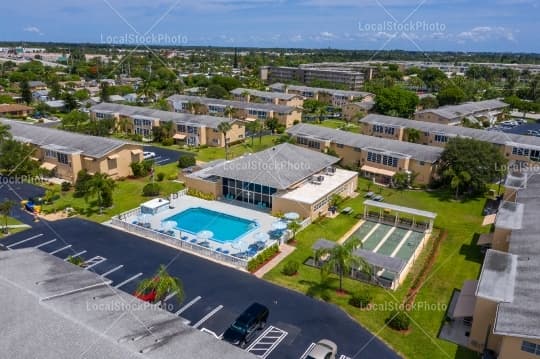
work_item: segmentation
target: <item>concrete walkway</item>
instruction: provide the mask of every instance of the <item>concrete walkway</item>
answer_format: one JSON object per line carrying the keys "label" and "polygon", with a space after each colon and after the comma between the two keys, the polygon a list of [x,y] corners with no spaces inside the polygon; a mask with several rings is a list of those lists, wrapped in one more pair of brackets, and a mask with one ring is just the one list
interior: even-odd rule
{"label": "concrete walkway", "polygon": [[25,224],[22,224],[18,225],[8,225],[7,228],[29,228],[32,226]]}
{"label": "concrete walkway", "polygon": [[284,259],[296,249],[296,247],[291,246],[287,244],[282,244],[280,247],[280,253],[266,264],[254,273],[255,277],[262,278],[264,275],[275,267]]}

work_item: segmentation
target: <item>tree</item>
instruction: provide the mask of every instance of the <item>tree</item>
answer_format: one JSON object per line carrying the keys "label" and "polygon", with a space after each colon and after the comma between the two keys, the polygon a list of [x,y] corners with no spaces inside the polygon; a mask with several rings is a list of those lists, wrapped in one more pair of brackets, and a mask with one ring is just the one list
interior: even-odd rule
{"label": "tree", "polygon": [[457,197],[461,192],[465,192],[475,195],[484,193],[488,184],[500,179],[504,175],[507,161],[498,148],[489,143],[473,139],[456,137],[449,140],[442,154],[438,171],[442,185],[455,191]]}
{"label": "tree", "polygon": [[460,88],[454,85],[450,85],[441,89],[437,95],[437,100],[441,106],[446,105],[453,105],[458,104],[462,102],[466,99],[466,95],[464,91]]}
{"label": "tree", "polygon": [[408,142],[414,143],[418,143],[420,139],[421,135],[421,131],[417,129],[413,128],[407,128],[406,131],[406,138]]}
{"label": "tree", "polygon": [[75,198],[79,198],[86,197],[88,194],[89,182],[91,180],[92,176],[93,175],[90,175],[86,169],[83,169],[78,172],[77,177],[74,188],[75,188],[73,197],[74,196]]}
{"label": "tree", "polygon": [[414,93],[398,86],[393,86],[393,87],[382,89],[375,99],[375,107],[376,111],[382,114],[392,116],[397,116],[407,118],[411,118],[415,111],[419,101],[418,96]]}
{"label": "tree", "polygon": [[10,127],[9,125],[5,125],[0,123],[0,143],[1,143],[8,139],[11,139],[12,136],[10,131]]}
{"label": "tree", "polygon": [[100,98],[102,102],[108,102],[110,101],[110,97],[112,93],[112,89],[110,87],[108,82],[104,81],[100,83]]}
{"label": "tree", "polygon": [[22,100],[28,105],[32,102],[33,98],[32,97],[32,93],[29,86],[28,81],[24,81],[20,83],[20,88]]}
{"label": "tree", "polygon": [[9,233],[8,222],[8,218],[10,215],[12,210],[15,206],[14,202],[8,199],[7,198],[4,202],[0,203],[0,214],[1,214],[4,221],[4,227],[3,231],[5,235]]}
{"label": "tree", "polygon": [[100,173],[96,173],[88,182],[87,192],[85,197],[86,201],[90,196],[95,196],[100,210],[100,215],[102,212],[102,208],[112,206],[112,194],[114,189],[116,185],[113,179],[109,178],[106,174]]}
{"label": "tree", "polygon": [[399,171],[401,172],[396,172],[392,178],[392,185],[396,188],[401,190],[405,189],[409,187],[410,180],[409,177],[409,173],[408,173],[404,171]]}
{"label": "tree", "polygon": [[297,233],[301,228],[301,224],[294,220],[290,222],[289,222],[287,226],[287,228],[291,231],[293,235],[292,236],[291,241],[294,241]]}
{"label": "tree", "polygon": [[446,74],[442,71],[436,68],[428,68],[424,70],[420,70],[420,72],[418,75],[424,82],[428,88],[432,91],[436,91],[438,86],[437,86],[440,81],[447,79],[447,78]]}
{"label": "tree", "polygon": [[279,124],[278,120],[274,117],[273,117],[266,120],[265,123],[266,128],[267,128],[274,133],[274,131],[278,128]]}
{"label": "tree", "polygon": [[227,90],[220,85],[216,84],[211,84],[213,85],[208,86],[206,95],[210,98],[223,99],[228,97],[229,93]]}
{"label": "tree", "polygon": [[23,176],[38,175],[40,171],[38,164],[30,158],[35,151],[35,147],[31,145],[16,141],[12,139],[4,139],[0,144],[0,174],[7,176]]}
{"label": "tree", "polygon": [[371,267],[366,261],[359,257],[354,255],[354,250],[361,246],[361,241],[357,238],[353,238],[340,245],[336,244],[333,248],[324,248],[317,251],[315,255],[317,261],[326,256],[328,256],[321,268],[321,271],[326,273],[336,271],[339,277],[339,291],[343,293],[343,277],[345,273],[350,273],[352,269],[371,272]]}
{"label": "tree", "polygon": [[64,99],[64,107],[67,112],[70,112],[74,110],[78,107],[78,104],[76,98],[70,93],[66,93],[64,96],[63,101]]}
{"label": "tree", "polygon": [[165,298],[173,293],[179,304],[183,301],[185,296],[182,282],[176,277],[171,276],[162,264],[153,277],[144,279],[140,282],[137,288],[136,293],[140,295],[147,293],[153,293],[153,303],[157,303],[160,302],[161,307],[163,307]]}
{"label": "tree", "polygon": [[217,130],[223,135],[225,148],[225,159],[228,160],[228,141],[227,134],[231,129],[231,125],[229,122],[225,122],[225,121],[219,124]]}
{"label": "tree", "polygon": [[223,113],[226,118],[232,119],[233,113],[234,115],[234,109],[230,106],[226,106]]}
{"label": "tree", "polygon": [[419,106],[423,109],[430,109],[439,107],[439,103],[436,97],[432,96],[425,96],[419,100]]}

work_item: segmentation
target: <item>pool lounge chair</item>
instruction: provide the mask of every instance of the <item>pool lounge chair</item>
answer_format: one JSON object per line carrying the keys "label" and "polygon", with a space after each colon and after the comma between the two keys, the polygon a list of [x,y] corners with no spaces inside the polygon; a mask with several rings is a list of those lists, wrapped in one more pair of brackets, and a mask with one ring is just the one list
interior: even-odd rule
{"label": "pool lounge chair", "polygon": [[181,236],[181,240],[186,241],[190,238],[187,236]]}
{"label": "pool lounge chair", "polygon": [[195,243],[198,241],[196,240],[198,239],[194,238],[189,242],[191,243]]}
{"label": "pool lounge chair", "polygon": [[221,253],[222,252],[222,248],[220,247],[219,246],[216,250],[216,252],[220,252]]}
{"label": "pool lounge chair", "polygon": [[229,250],[222,250],[222,253],[225,254],[229,254]]}

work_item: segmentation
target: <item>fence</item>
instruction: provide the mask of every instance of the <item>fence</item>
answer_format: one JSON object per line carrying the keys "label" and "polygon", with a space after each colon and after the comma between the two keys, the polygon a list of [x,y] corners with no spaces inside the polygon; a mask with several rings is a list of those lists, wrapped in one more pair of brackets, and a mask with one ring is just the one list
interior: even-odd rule
{"label": "fence", "polygon": [[114,226],[121,228],[127,232],[161,242],[172,246],[178,249],[204,256],[220,262],[226,263],[242,269],[247,269],[247,260],[246,260],[229,255],[217,252],[202,246],[177,239],[168,235],[137,225],[126,222],[118,218],[112,218],[111,223]]}

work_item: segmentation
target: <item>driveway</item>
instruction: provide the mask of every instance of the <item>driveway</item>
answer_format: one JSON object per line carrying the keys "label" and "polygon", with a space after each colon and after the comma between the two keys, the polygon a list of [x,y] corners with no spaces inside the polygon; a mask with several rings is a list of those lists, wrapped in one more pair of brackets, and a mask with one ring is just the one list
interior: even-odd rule
{"label": "driveway", "polygon": [[182,156],[189,155],[193,155],[188,152],[179,151],[155,146],[144,146],[144,151],[154,152],[157,156],[151,159],[158,165],[166,165],[177,161]]}

